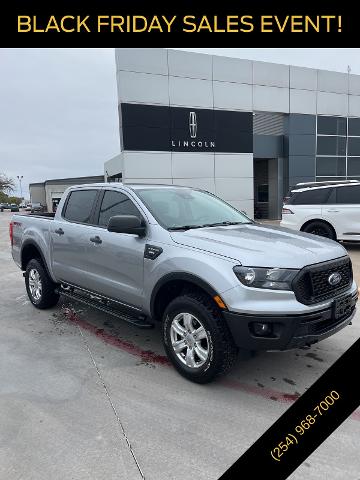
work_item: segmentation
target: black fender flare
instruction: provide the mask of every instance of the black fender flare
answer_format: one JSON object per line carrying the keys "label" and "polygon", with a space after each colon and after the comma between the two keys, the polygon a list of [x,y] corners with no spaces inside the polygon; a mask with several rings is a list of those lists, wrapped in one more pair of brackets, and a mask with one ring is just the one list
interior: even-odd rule
{"label": "black fender flare", "polygon": [[52,280],[52,276],[49,271],[47,263],[41,248],[40,247],[35,241],[31,239],[26,239],[28,240],[25,240],[21,247],[20,255],[21,263],[21,268],[24,272],[26,270],[26,266],[24,269],[23,260],[23,253],[24,249],[28,246],[31,246],[35,248],[39,252],[41,260],[47,273]]}
{"label": "black fender flare", "polygon": [[194,284],[209,294],[212,298],[219,295],[214,288],[201,278],[193,274],[184,272],[172,272],[161,277],[155,285],[152,292],[150,302],[150,310],[152,318],[155,312],[155,301],[157,294],[161,288],[167,283],[174,281],[187,281]]}

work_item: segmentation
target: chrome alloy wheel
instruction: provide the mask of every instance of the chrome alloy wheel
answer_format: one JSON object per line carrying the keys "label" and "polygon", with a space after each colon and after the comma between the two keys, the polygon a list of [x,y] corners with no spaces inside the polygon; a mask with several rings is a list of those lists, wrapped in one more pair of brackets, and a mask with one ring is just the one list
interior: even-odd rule
{"label": "chrome alloy wheel", "polygon": [[172,321],[170,329],[170,338],[172,347],[179,360],[188,367],[194,369],[202,367],[208,359],[210,351],[210,344],[208,336],[204,327],[200,321],[193,315],[189,313],[178,313]]}
{"label": "chrome alloy wheel", "polygon": [[42,284],[41,279],[39,273],[36,269],[31,269],[29,273],[29,287],[32,298],[36,301],[40,301],[42,294]]}

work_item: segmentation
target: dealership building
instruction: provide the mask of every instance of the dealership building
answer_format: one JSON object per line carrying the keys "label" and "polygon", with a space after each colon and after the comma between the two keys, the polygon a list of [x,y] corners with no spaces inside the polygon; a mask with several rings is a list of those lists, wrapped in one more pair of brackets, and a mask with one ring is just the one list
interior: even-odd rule
{"label": "dealership building", "polygon": [[289,187],[297,183],[318,180],[360,178],[360,76],[344,73],[166,49],[116,49],[116,61],[121,155],[105,163],[104,172],[105,178],[112,181],[177,184],[202,188],[214,193],[251,216],[255,213],[262,218],[279,218],[283,197]]}

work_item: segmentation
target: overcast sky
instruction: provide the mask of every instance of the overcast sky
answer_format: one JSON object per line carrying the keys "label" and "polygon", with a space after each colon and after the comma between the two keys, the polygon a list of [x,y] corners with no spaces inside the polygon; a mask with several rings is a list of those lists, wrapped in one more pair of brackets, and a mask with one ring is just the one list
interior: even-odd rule
{"label": "overcast sky", "polygon": [[[1,49],[0,54],[0,171],[16,179],[16,175],[23,175],[24,192],[28,192],[28,183],[49,179],[102,174],[104,161],[117,154],[119,150],[115,65],[113,49]],[[208,53],[334,70],[346,72],[349,64],[353,73],[360,74],[360,49],[183,49]]]}

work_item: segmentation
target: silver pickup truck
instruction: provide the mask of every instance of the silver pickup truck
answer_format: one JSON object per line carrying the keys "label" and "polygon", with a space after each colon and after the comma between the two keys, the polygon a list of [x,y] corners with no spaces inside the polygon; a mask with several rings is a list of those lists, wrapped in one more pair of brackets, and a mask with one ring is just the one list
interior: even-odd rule
{"label": "silver pickup truck", "polygon": [[351,262],[346,250],[334,241],[308,234],[256,223],[214,195],[198,189],[169,185],[128,185],[110,183],[75,186],[66,190],[55,214],[17,214],[13,216],[10,228],[13,258],[24,274],[28,296],[34,306],[43,309],[55,306],[61,295],[90,305],[143,328],[149,328],[161,321],[164,346],[168,356],[179,372],[192,381],[204,383],[227,371],[235,361],[238,350],[284,350],[312,344],[335,333],[350,323],[354,315],[358,290],[353,278]]}

